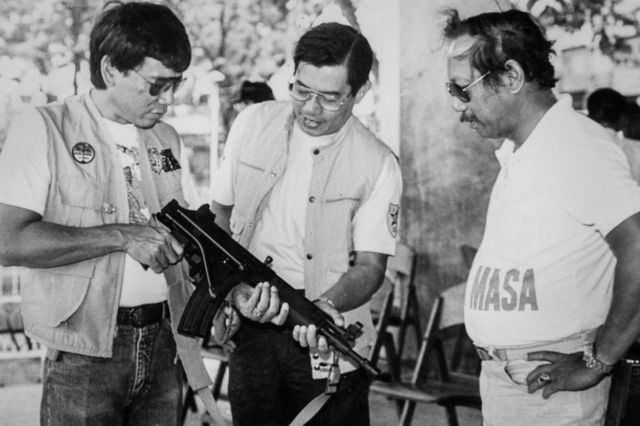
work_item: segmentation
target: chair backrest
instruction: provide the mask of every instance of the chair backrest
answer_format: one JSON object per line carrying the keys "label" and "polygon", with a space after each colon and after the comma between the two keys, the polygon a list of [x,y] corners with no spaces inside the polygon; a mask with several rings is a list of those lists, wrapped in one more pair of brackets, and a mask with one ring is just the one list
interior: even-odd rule
{"label": "chair backrest", "polygon": [[416,258],[416,254],[414,249],[402,243],[398,243],[396,247],[396,255],[388,257],[383,284],[372,297],[371,302],[371,309],[376,319],[383,310],[389,292],[393,292],[393,297],[392,304],[399,312],[405,304],[408,293],[408,287],[414,285]]}
{"label": "chair backrest", "polygon": [[407,305],[407,299],[409,296],[409,288],[414,285],[416,266],[416,251],[411,247],[402,243],[397,243],[395,255],[388,258],[385,276],[393,285],[394,289],[394,307],[402,309]]}
{"label": "chair backrest", "polygon": [[480,370],[480,362],[474,351],[472,343],[465,330],[463,312],[465,283],[461,283],[444,291],[434,300],[429,317],[411,383],[418,383],[425,380],[430,371],[430,367],[436,362],[438,367],[437,371],[441,381],[456,382],[468,384],[477,382],[477,376]]}

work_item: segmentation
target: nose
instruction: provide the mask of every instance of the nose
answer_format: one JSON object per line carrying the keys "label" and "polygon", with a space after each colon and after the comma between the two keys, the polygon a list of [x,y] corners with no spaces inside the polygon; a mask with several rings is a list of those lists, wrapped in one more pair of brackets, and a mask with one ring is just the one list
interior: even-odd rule
{"label": "nose", "polygon": [[323,110],[318,100],[318,94],[314,93],[312,93],[310,98],[308,100],[304,102],[303,106],[303,110],[315,113],[316,113]]}
{"label": "nose", "polygon": [[159,95],[159,103],[166,105],[169,105],[174,103],[175,90],[173,85],[170,85],[167,89],[163,90]]}
{"label": "nose", "polygon": [[466,110],[467,108],[467,104],[461,101],[461,100],[454,96],[452,96],[452,105],[453,109],[457,112],[462,112]]}

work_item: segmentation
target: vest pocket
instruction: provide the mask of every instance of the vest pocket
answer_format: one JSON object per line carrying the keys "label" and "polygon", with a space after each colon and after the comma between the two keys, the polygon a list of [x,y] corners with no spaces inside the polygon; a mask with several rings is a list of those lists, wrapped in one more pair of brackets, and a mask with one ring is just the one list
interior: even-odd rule
{"label": "vest pocket", "polygon": [[331,244],[336,243],[342,245],[344,241],[350,241],[352,238],[352,224],[353,218],[357,209],[360,204],[360,198],[353,196],[340,196],[334,197],[325,197],[324,202],[322,207],[323,211],[323,216],[328,219],[324,222],[331,225],[327,227],[327,241]]}
{"label": "vest pocket", "polygon": [[325,285],[322,291],[323,291],[334,285],[341,276],[346,273],[349,267],[349,258],[347,254],[338,253],[334,254],[328,255],[327,267]]}
{"label": "vest pocket", "polygon": [[89,277],[56,273],[47,270],[47,273],[29,273],[22,282],[22,311],[26,319],[52,327],[58,326],[76,312],[86,297],[90,281]]}
{"label": "vest pocket", "polygon": [[66,176],[59,180],[58,186],[61,202],[65,208],[63,213],[56,216],[55,221],[58,223],[69,226],[93,226],[103,224],[102,210],[104,206],[105,190],[105,186],[94,181],[76,176]]}

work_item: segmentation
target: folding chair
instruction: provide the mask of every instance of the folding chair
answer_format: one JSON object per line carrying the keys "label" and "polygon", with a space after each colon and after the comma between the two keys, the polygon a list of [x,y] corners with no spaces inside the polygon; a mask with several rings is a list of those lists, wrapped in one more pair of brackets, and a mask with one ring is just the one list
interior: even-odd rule
{"label": "folding chair", "polygon": [[[396,371],[400,370],[399,362],[402,358],[408,328],[413,327],[415,334],[416,343],[421,341],[421,331],[419,311],[415,285],[416,253],[413,248],[405,244],[399,243],[396,248],[396,254],[388,259],[385,275],[385,284],[390,283],[393,296],[393,301],[386,324],[382,328],[378,325],[379,335],[383,336],[383,341],[387,338],[388,327],[394,327],[398,329],[395,347],[395,357],[398,361],[398,365],[392,366]],[[377,325],[378,315],[374,311],[374,321]],[[382,291],[386,291],[384,283]]]}
{"label": "folding chair", "polygon": [[[480,361],[475,355],[469,357],[474,365],[470,368],[471,372],[462,372],[461,368],[463,355],[465,348],[469,349],[469,353],[474,354],[472,344],[465,332],[462,313],[464,284],[460,284],[445,291],[434,301],[411,380],[410,382],[396,381],[391,382],[373,381],[369,391],[381,394],[400,402],[400,418],[398,424],[403,426],[410,425],[417,403],[437,404],[445,408],[449,426],[458,426],[456,406],[464,406],[480,410],[481,406],[478,379]],[[438,366],[437,371],[429,371],[434,361]]]}
{"label": "folding chair", "polygon": [[387,363],[389,367],[389,376],[391,381],[399,380],[400,376],[400,363],[396,353],[393,336],[390,332],[386,330],[388,326],[394,299],[394,292],[393,287],[386,289],[386,295],[383,300],[382,305],[377,313],[376,326],[376,335],[370,353],[369,360],[373,366],[377,366],[380,356],[380,351],[384,346]]}

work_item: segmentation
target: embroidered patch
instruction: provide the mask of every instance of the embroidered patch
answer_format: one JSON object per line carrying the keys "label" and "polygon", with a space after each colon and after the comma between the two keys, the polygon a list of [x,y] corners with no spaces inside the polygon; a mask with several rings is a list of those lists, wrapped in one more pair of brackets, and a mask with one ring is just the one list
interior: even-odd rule
{"label": "embroidered patch", "polygon": [[178,170],[182,168],[179,163],[174,156],[171,149],[165,149],[161,151],[162,169],[164,172],[168,172]]}
{"label": "embroidered patch", "polygon": [[398,223],[399,205],[391,203],[390,202],[387,217],[387,223],[389,231],[392,237],[396,238],[398,231]]}
{"label": "embroidered patch", "polygon": [[75,161],[81,164],[87,164],[91,162],[95,157],[95,151],[93,147],[89,143],[85,142],[80,142],[75,144],[72,148],[71,152],[73,157]]}
{"label": "embroidered patch", "polygon": [[156,148],[149,148],[148,151],[148,155],[150,163],[151,168],[154,173],[159,174],[162,172],[162,158],[160,154],[160,151]]}
{"label": "embroidered patch", "polygon": [[164,172],[169,172],[181,169],[181,167],[179,163],[174,156],[171,149],[158,150],[157,148],[149,148],[148,153],[151,169],[157,174]]}

